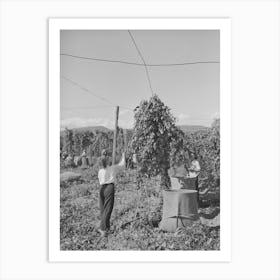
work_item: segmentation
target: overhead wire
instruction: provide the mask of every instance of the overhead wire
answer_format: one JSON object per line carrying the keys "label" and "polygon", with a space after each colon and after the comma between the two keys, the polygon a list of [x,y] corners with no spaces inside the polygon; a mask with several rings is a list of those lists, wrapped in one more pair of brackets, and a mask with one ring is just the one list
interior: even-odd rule
{"label": "overhead wire", "polygon": [[111,108],[114,106],[110,105],[106,105],[102,106],[91,106],[75,107],[63,107],[60,109],[68,111],[67,110],[73,111],[71,110],[85,110],[89,109],[87,110],[96,109],[107,108]]}
{"label": "overhead wire", "polygon": [[[118,106],[108,100],[94,93],[85,87],[69,78],[68,78],[63,75],[60,77],[70,82],[76,86],[84,90],[98,98],[99,98],[108,103],[110,103],[110,105],[91,106],[72,107],[62,107],[62,110],[69,110],[69,111],[89,109],[110,108],[112,108]],[[119,107],[120,108],[132,111],[133,112],[134,112],[134,108],[118,105]],[[189,120],[193,121],[202,120],[207,120],[212,118],[192,118]],[[145,112],[146,114],[146,109]]]}
{"label": "overhead wire", "polygon": [[[114,107],[118,106],[116,105],[110,101],[105,98],[98,95],[87,88],[78,83],[71,79],[63,75],[60,77],[66,80],[72,84],[87,92],[96,97],[110,104],[111,105],[93,106],[75,107],[65,107],[61,109],[64,110],[68,110],[70,111],[88,109],[93,109],[109,107]],[[129,107],[123,106],[119,106],[119,108],[125,109],[134,112],[134,109]]]}
{"label": "overhead wire", "polygon": [[[103,62],[114,63],[118,63],[145,67],[145,70],[151,93],[154,94],[153,89],[149,72],[148,67],[165,67],[180,66],[200,64],[219,64],[219,61],[197,61],[177,63],[173,63],[151,64],[147,64],[131,32],[132,31],[127,30],[134,45],[143,63],[139,63],[122,60],[114,60],[97,58],[81,56],[74,55],[65,53],[61,53],[60,55],[74,58],[78,59],[82,59]],[[94,106],[90,107],[62,108],[63,110],[90,109],[105,107],[114,107],[118,105],[116,105],[107,99],[103,97],[98,95],[92,91],[78,83],[67,77],[63,75],[60,77],[74,85],[94,96],[107,103],[111,106]],[[134,109],[127,107],[123,106],[119,106],[121,108],[133,111],[134,113]]]}
{"label": "overhead wire", "polygon": [[[74,55],[72,54],[62,53],[59,55],[63,56],[70,57],[78,59],[88,60],[101,62],[114,63],[125,64],[138,66],[145,67],[145,64],[143,63],[132,62],[123,60],[119,60],[105,59],[90,57]],[[220,64],[220,61],[214,60],[210,60],[208,61],[192,61],[177,63],[168,63],[150,64],[146,63],[146,66],[149,67],[166,67],[179,66],[183,66],[199,64]]]}
{"label": "overhead wire", "polygon": [[61,75],[61,79],[62,78],[66,80],[76,86],[92,95],[107,103],[112,104],[110,105],[116,106],[116,105],[107,99],[103,97],[98,95],[85,87],[69,78],[63,75]]}
{"label": "overhead wire", "polygon": [[96,61],[101,62],[117,63],[124,64],[140,66],[144,66],[143,64],[139,63],[131,62],[123,60],[115,60],[105,59],[90,57],[74,55],[65,53],[62,53],[59,55],[63,56],[75,58],[80,59]]}
{"label": "overhead wire", "polygon": [[149,85],[151,93],[153,94],[154,93],[153,90],[150,77],[148,69],[145,61],[142,54],[141,53],[140,49],[139,49],[133,36],[131,32],[128,29],[128,32],[133,43],[143,63],[145,67],[145,70]]}

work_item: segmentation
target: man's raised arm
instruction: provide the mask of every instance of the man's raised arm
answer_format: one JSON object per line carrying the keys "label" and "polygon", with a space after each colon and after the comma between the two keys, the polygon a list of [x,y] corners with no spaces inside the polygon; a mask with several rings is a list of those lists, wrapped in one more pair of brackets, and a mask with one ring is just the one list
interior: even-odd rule
{"label": "man's raised arm", "polygon": [[117,172],[122,170],[125,169],[126,163],[125,157],[125,153],[122,153],[122,158],[120,162],[118,164],[114,165],[115,172],[116,170]]}

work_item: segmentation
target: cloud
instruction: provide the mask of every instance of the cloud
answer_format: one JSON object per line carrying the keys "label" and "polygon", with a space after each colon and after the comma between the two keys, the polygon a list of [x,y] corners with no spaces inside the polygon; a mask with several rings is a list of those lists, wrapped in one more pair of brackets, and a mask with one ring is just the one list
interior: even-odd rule
{"label": "cloud", "polygon": [[[114,129],[115,122],[113,119],[99,118],[67,118],[69,119],[65,119],[61,120],[60,125],[60,130],[64,130],[66,127],[70,129],[82,127],[100,126],[104,126],[110,129]],[[131,118],[127,119],[119,119],[119,127],[126,128],[132,128],[133,124],[133,120],[134,119]]]}
{"label": "cloud", "polygon": [[177,117],[177,125],[184,125],[189,121],[190,117],[189,115],[182,113],[180,113]]}

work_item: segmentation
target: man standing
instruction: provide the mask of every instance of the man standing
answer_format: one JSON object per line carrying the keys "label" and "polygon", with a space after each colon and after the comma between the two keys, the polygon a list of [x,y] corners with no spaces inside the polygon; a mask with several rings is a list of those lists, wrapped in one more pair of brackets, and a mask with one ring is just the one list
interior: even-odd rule
{"label": "man standing", "polygon": [[100,185],[99,201],[100,207],[100,214],[101,219],[99,231],[102,237],[107,236],[110,230],[110,219],[114,204],[114,194],[115,190],[116,176],[120,171],[125,169],[126,164],[125,157],[125,153],[122,154],[122,158],[119,164],[111,165],[110,160],[108,156],[108,152],[104,149],[102,152],[100,161],[101,167],[98,173],[98,177]]}

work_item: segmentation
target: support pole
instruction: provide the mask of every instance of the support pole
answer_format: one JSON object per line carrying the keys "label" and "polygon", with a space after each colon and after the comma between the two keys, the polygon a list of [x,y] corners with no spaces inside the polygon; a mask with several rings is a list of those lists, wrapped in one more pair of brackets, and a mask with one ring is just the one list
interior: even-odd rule
{"label": "support pole", "polygon": [[128,150],[127,149],[127,129],[125,129],[123,130],[124,138],[124,151]]}
{"label": "support pole", "polygon": [[115,117],[115,128],[114,132],[113,147],[112,164],[114,165],[116,162],[116,155],[117,141],[118,125],[118,120],[119,110],[119,106],[116,106]]}

